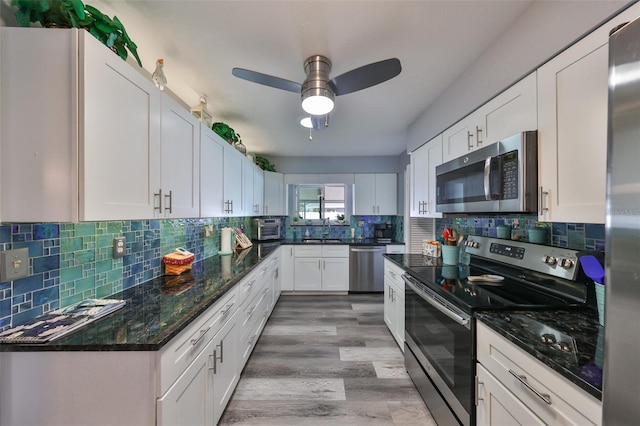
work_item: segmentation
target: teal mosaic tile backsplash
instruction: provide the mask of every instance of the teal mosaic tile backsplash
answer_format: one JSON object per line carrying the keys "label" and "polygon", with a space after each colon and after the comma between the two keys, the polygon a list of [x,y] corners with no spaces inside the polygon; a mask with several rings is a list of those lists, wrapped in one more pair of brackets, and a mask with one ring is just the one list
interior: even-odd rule
{"label": "teal mosaic tile backsplash", "polygon": [[497,237],[496,226],[501,225],[508,225],[512,227],[512,238],[527,241],[528,237],[527,230],[532,227],[542,225],[547,231],[545,244],[553,246],[588,251],[605,251],[605,224],[600,224],[555,222],[551,223],[539,223],[536,215],[507,215],[503,216],[452,217],[436,220],[436,235],[440,236],[445,227],[453,227],[464,234]]}
{"label": "teal mosaic tile backsplash", "polygon": [[[374,238],[374,224],[379,223],[390,223],[394,225],[395,241],[403,242],[404,238],[404,216],[350,216],[350,220],[349,224],[340,226],[332,225],[329,230],[329,238],[341,238],[343,239],[351,237],[351,228],[355,228],[355,234],[356,238]],[[289,218],[283,218],[283,224],[282,229],[284,229],[286,238],[291,239],[299,239],[304,238],[305,231],[309,231],[310,238],[322,238],[323,226],[311,225],[300,225],[292,226],[290,222]],[[361,222],[363,226],[359,226]]]}
{"label": "teal mosaic tile backsplash", "polygon": [[[0,224],[0,250],[29,248],[30,277],[0,283],[0,330],[20,324],[29,319],[49,311],[89,298],[102,298],[162,275],[161,258],[179,246],[195,253],[197,261],[216,255],[220,246],[220,229],[227,227],[241,227],[250,234],[251,217],[219,218],[68,223],[40,223]],[[126,252],[123,258],[113,259],[113,237],[126,237]],[[213,227],[213,235],[205,238],[205,228],[209,226]]]}

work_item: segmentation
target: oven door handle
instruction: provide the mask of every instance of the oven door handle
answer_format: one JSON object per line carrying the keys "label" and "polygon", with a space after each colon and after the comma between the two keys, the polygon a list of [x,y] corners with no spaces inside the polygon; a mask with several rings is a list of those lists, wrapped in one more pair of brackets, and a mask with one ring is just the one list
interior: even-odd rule
{"label": "oven door handle", "polygon": [[412,281],[412,279],[403,274],[402,278],[409,287],[414,291],[424,300],[443,314],[449,318],[453,320],[458,324],[463,326],[469,329],[469,318],[464,317],[455,312],[447,307],[441,304],[436,300],[428,294],[422,290],[416,288]]}

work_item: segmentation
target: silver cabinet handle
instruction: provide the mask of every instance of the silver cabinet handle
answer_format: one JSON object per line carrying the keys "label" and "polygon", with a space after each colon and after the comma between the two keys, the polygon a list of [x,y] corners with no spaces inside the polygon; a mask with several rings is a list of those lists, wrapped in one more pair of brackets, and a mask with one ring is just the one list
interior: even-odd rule
{"label": "silver cabinet handle", "polygon": [[228,304],[226,309],[222,311],[222,316],[223,316],[227,315],[234,305],[236,303],[234,302],[229,305]]}
{"label": "silver cabinet handle", "polygon": [[507,371],[514,377],[522,384],[528,389],[533,392],[533,393],[547,404],[550,405],[552,404],[550,394],[543,394],[528,383],[526,376],[517,374],[517,373],[510,369]]}
{"label": "silver cabinet handle", "polygon": [[473,136],[472,132],[468,131],[468,136],[467,134],[468,142],[468,151],[471,151],[473,149],[473,145],[472,142]]}
{"label": "silver cabinet handle", "polygon": [[321,267],[321,260],[318,260],[318,268],[320,271]]}
{"label": "silver cabinet handle", "polygon": [[[220,355],[219,359],[220,363],[223,363],[223,348],[224,340],[221,340],[220,344],[216,346],[220,348]],[[214,357],[216,352],[214,349]]]}
{"label": "silver cabinet handle", "polygon": [[209,360],[213,359],[213,366],[208,368],[210,369],[208,370],[212,370],[215,375],[217,372],[216,353],[215,349],[213,353],[214,354],[209,355]]}
{"label": "silver cabinet handle", "polygon": [[171,215],[172,211],[172,189],[171,191],[170,189],[169,194],[165,194],[165,199],[168,198],[169,200],[169,207],[165,207],[164,211],[165,210],[166,211],[168,210]]}
{"label": "silver cabinet handle", "polygon": [[204,330],[200,330],[200,334],[196,339],[192,339],[190,343],[194,346],[198,344],[203,338],[209,330],[210,330],[211,326]]}
{"label": "silver cabinet handle", "polygon": [[154,199],[157,195],[158,199],[158,207],[155,207],[154,205],[154,211],[158,210],[161,214],[162,212],[162,191],[163,190],[159,189],[158,193],[154,193]]}
{"label": "silver cabinet handle", "polygon": [[549,210],[548,207],[544,207],[544,202],[543,204],[544,199],[548,196],[549,192],[548,191],[544,191],[542,186],[540,186],[539,189],[539,215],[541,215]]}
{"label": "silver cabinet handle", "polygon": [[483,130],[481,127],[477,126],[476,127],[476,144],[478,148],[483,142],[482,135]]}

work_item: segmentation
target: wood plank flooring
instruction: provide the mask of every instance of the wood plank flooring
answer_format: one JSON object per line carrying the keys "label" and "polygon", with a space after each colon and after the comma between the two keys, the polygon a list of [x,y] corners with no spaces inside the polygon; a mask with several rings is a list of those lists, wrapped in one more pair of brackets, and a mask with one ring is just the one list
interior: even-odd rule
{"label": "wood plank flooring", "polygon": [[400,426],[436,424],[404,369],[403,355],[383,321],[383,294],[355,294],[340,296],[311,296],[289,295],[281,297],[241,376],[240,380],[219,425],[395,425]]}

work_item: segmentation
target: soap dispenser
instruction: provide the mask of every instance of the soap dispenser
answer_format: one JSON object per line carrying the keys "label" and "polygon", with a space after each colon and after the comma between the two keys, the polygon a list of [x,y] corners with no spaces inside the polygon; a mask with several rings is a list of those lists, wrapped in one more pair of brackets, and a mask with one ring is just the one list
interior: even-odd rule
{"label": "soap dispenser", "polygon": [[306,239],[310,238],[310,234],[308,228],[305,232],[304,237]]}

